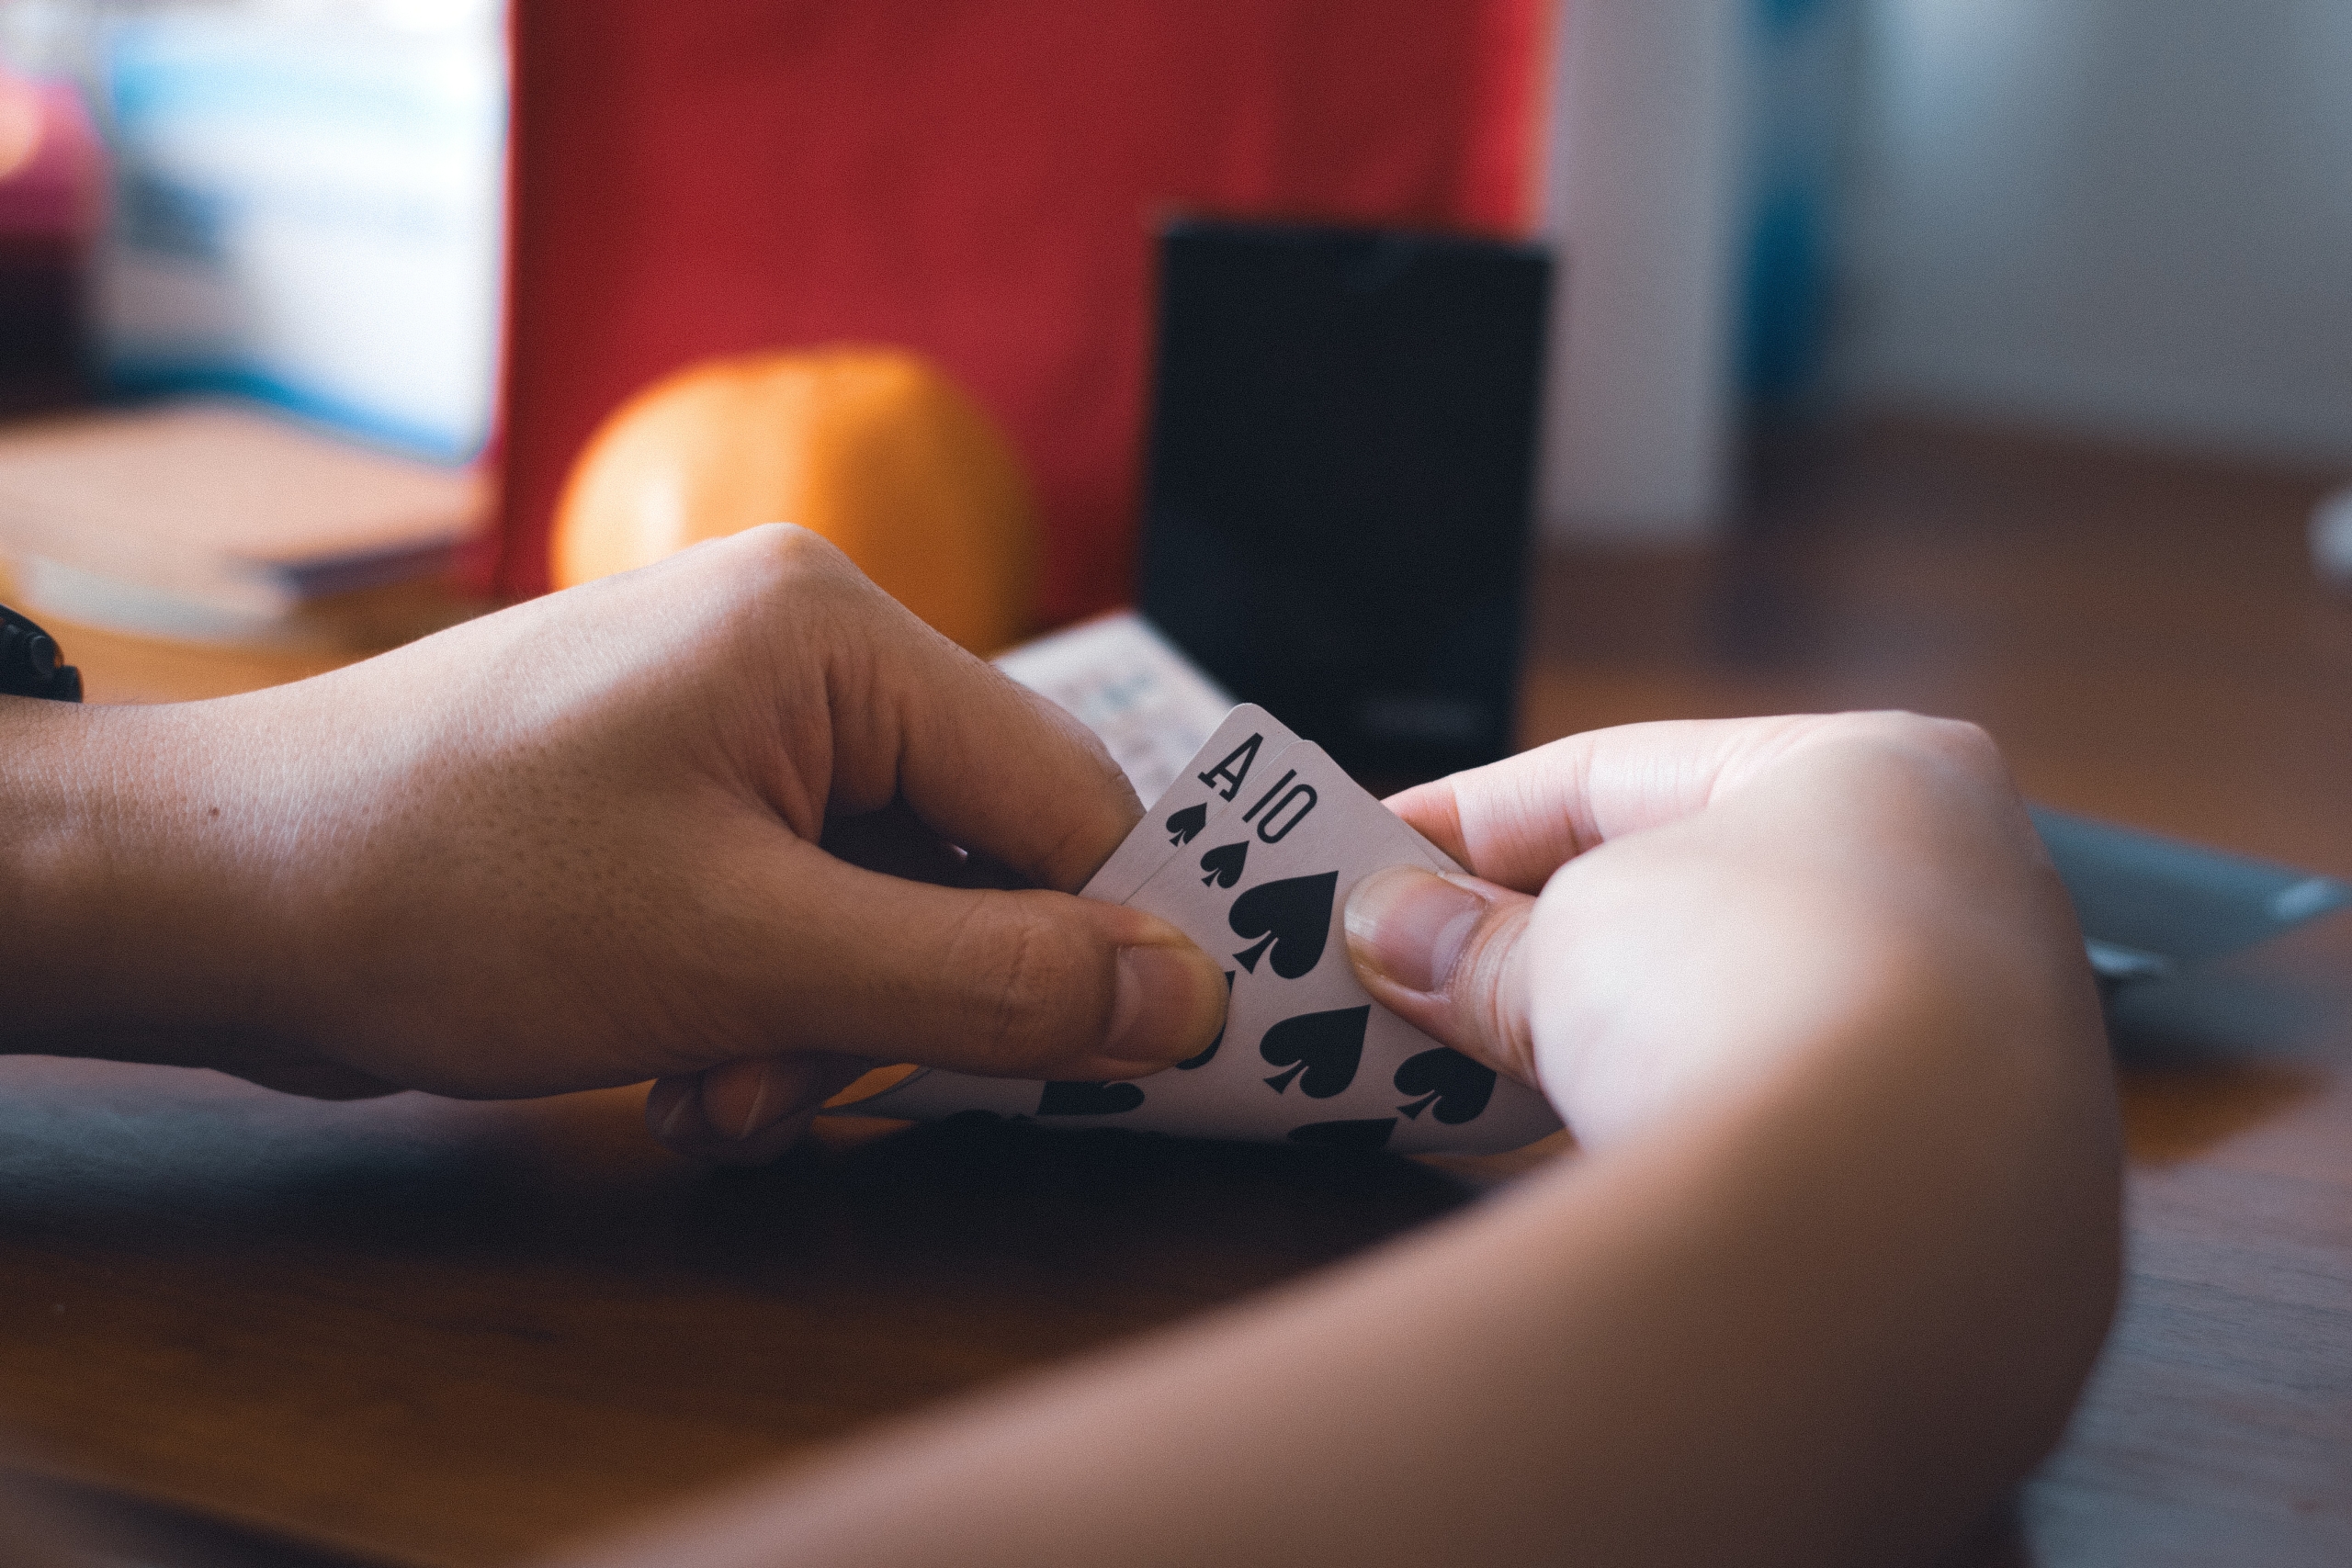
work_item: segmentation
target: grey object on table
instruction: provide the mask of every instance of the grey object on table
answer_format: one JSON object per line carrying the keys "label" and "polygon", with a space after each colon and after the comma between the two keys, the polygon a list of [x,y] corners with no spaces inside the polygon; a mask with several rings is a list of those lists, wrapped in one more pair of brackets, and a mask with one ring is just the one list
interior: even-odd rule
{"label": "grey object on table", "polygon": [[2253,945],[2352,902],[2352,886],[2327,876],[2232,854],[2098,820],[2034,806],[2030,815],[2075,903],[2094,971],[2107,988],[2134,979],[2157,977]]}

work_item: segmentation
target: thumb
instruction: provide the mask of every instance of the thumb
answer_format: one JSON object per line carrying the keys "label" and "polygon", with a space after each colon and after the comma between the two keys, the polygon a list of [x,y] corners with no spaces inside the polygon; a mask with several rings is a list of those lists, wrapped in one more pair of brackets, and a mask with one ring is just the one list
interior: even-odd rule
{"label": "thumb", "polygon": [[1200,1052],[1221,1027],[1226,988],[1222,972],[1173,926],[1138,910],[1055,892],[945,887],[868,872],[796,840],[785,850],[799,874],[763,879],[765,952],[748,964],[764,1055],[816,1052],[1015,1077],[1103,1079],[1141,1076]]}
{"label": "thumb", "polygon": [[1361,981],[1379,1003],[1435,1039],[1540,1090],[1530,1029],[1523,948],[1534,898],[1465,874],[1439,874],[1413,866],[1394,866],[1365,878],[1351,891],[1343,917],[1350,955]]}
{"label": "thumb", "polygon": [[1222,1026],[1226,992],[1223,973],[1173,927],[1142,912],[1055,893],[957,889],[901,881],[836,862],[824,880],[840,882],[817,901],[832,918],[805,925],[765,998],[762,1055],[735,1056],[657,1079],[645,1104],[649,1128],[677,1153],[726,1165],[763,1165],[797,1141],[825,1100],[876,1065],[903,1061],[988,1075],[1093,1080],[1140,1077],[1201,1052]]}

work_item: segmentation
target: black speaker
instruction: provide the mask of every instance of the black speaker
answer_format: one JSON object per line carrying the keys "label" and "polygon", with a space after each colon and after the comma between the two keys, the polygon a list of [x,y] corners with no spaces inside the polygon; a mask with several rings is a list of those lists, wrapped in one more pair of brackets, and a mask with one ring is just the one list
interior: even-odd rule
{"label": "black speaker", "polygon": [[1551,260],[1542,248],[1453,236],[1336,228],[1182,220],[1162,233],[1158,353],[1138,596],[1143,613],[1239,699],[1259,702],[1357,774],[1384,781],[1432,775],[1497,759],[1511,748]]}

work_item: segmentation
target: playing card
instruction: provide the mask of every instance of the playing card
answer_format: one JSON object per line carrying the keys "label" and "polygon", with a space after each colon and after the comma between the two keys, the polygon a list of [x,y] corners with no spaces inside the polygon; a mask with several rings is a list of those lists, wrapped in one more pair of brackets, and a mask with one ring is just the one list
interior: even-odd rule
{"label": "playing card", "polygon": [[[1146,1105],[1122,1122],[1177,1121],[1224,1136],[1282,1137],[1343,1141],[1409,1150],[1515,1147],[1558,1127],[1543,1098],[1441,1046],[1373,1002],[1346,960],[1343,907],[1357,880],[1393,864],[1417,863],[1437,872],[1461,869],[1359,786],[1316,745],[1303,741],[1287,750],[1204,830],[1197,852],[1179,852],[1129,902],[1175,923],[1228,967],[1233,994],[1216,1062],[1145,1080]],[[1429,1057],[1399,1084],[1407,1061]]]}
{"label": "playing card", "polygon": [[[1197,1057],[1135,1084],[1035,1084],[928,1071],[850,1108],[854,1113],[928,1119],[974,1109],[1069,1124],[1114,1125],[1197,1135],[1415,1151],[1485,1152],[1517,1147],[1560,1125],[1543,1098],[1430,1040],[1372,1001],[1348,964],[1341,924],[1347,895],[1364,874],[1401,863],[1457,871],[1453,863],[1363,791],[1311,742],[1295,742],[1270,762],[1263,740],[1244,773],[1225,727],[1223,756],[1215,737],[1169,797],[1193,784],[1211,793],[1189,838],[1171,830],[1150,840],[1161,862],[1125,901],[1172,921],[1226,966],[1231,998],[1225,1032]],[[1173,814],[1156,807],[1150,825]]]}
{"label": "playing card", "polygon": [[1157,802],[1082,889],[1082,896],[1125,904],[1169,859],[1203,831],[1211,817],[1222,813],[1257,773],[1260,762],[1270,761],[1295,743],[1295,736],[1259,705],[1247,704],[1234,707],[1171,782]]}

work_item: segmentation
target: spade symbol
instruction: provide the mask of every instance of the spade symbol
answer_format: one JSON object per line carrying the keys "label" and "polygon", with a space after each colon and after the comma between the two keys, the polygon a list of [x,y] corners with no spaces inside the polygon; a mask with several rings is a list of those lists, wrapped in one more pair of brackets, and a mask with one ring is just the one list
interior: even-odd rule
{"label": "spade symbol", "polygon": [[1056,1081],[1044,1084],[1037,1113],[1042,1116],[1116,1114],[1135,1110],[1145,1102],[1144,1089],[1130,1082]]}
{"label": "spade symbol", "polygon": [[1336,871],[1261,883],[1236,898],[1228,913],[1228,922],[1237,936],[1264,939],[1234,956],[1254,975],[1260,956],[1272,948],[1270,963],[1276,975],[1293,980],[1309,974],[1320,960],[1327,942],[1336,885]]}
{"label": "spade symbol", "polygon": [[1197,803],[1175,813],[1166,819],[1165,829],[1170,835],[1171,846],[1181,846],[1189,842],[1204,828],[1207,818],[1206,803]]}
{"label": "spade symbol", "polygon": [[1385,1147],[1394,1128],[1396,1117],[1364,1120],[1343,1120],[1304,1124],[1292,1129],[1287,1137],[1292,1142],[1351,1152],[1368,1152]]}
{"label": "spade symbol", "polygon": [[[1223,1041],[1225,1031],[1222,1027],[1217,1034],[1204,1051],[1192,1057],[1176,1064],[1178,1070],[1194,1069],[1207,1065],[1216,1055]],[[1228,991],[1228,1010],[1230,1005],[1230,994],[1235,976],[1234,971],[1225,971],[1225,977]]]}
{"label": "spade symbol", "polygon": [[1289,1069],[1263,1080],[1279,1093],[1285,1091],[1295,1077],[1307,1098],[1328,1099],[1345,1091],[1357,1073],[1368,1021],[1370,1005],[1299,1015],[1276,1022],[1261,1038],[1261,1055],[1269,1064]]}
{"label": "spade symbol", "polygon": [[1424,1097],[1397,1108],[1405,1116],[1415,1119],[1434,1101],[1433,1120],[1451,1126],[1475,1120],[1487,1107],[1497,1081],[1497,1072],[1445,1046],[1413,1055],[1397,1068],[1393,1085],[1400,1094]]}
{"label": "spade symbol", "polygon": [[1204,886],[1213,883],[1228,890],[1240,880],[1249,847],[1246,840],[1219,846],[1206,852],[1200,860],[1201,870],[1209,874],[1202,879]]}

